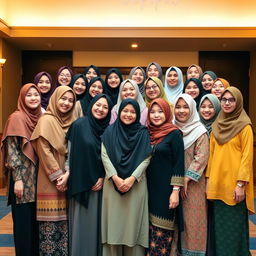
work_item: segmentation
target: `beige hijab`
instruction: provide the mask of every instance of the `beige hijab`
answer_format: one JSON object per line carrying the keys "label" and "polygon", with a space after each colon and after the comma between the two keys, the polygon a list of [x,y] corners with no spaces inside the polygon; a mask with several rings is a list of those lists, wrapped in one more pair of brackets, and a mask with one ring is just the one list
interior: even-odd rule
{"label": "beige hijab", "polygon": [[[31,140],[35,140],[40,137],[42,137],[48,141],[53,148],[61,154],[65,154],[67,151],[66,141],[65,137],[68,129],[74,120],[73,112],[75,105],[76,97],[75,99],[75,94],[71,88],[67,86],[60,86],[55,90],[50,99],[49,104],[44,115],[40,119],[32,135]],[[68,112],[64,114],[59,111],[57,105],[58,102],[64,93],[70,91],[74,96],[74,103],[72,109]]]}
{"label": "beige hijab", "polygon": [[225,92],[229,92],[232,94],[236,101],[236,106],[235,110],[231,113],[225,113],[221,110],[217,118],[213,124],[212,125],[212,132],[214,136],[219,144],[224,144],[226,143],[238,134],[244,127],[248,125],[252,125],[250,118],[248,116],[243,108],[243,97],[240,91],[235,87],[231,86],[231,87],[226,88],[222,95],[223,96]]}

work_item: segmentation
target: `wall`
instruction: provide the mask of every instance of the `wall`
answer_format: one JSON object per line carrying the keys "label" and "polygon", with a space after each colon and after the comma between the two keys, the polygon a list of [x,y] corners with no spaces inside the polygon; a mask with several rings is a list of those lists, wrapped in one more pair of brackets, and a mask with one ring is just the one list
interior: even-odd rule
{"label": "wall", "polygon": [[5,20],[9,19],[8,18],[7,11],[7,1],[9,0],[0,0],[0,19]]}

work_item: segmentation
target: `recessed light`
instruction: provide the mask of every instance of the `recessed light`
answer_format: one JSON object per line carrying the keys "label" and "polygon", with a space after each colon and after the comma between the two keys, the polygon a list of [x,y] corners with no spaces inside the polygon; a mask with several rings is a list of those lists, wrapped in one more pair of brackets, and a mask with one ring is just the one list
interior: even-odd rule
{"label": "recessed light", "polygon": [[132,43],[131,46],[133,48],[138,48],[138,44],[136,43]]}

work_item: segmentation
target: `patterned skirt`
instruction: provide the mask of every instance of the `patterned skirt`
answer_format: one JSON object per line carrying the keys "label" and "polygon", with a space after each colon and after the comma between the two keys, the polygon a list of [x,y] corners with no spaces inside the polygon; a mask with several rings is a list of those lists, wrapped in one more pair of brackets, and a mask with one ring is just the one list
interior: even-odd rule
{"label": "patterned skirt", "polygon": [[40,220],[39,225],[39,252],[40,256],[48,256],[52,255],[57,256],[64,256],[68,255],[68,228],[67,221],[59,221],[53,222],[49,221],[45,222]]}
{"label": "patterned skirt", "polygon": [[169,256],[171,252],[171,248],[173,237],[174,231],[172,230],[168,230],[164,229],[151,225],[150,224],[149,231],[149,247],[147,250],[147,256],[158,256],[167,255]]}
{"label": "patterned skirt", "polygon": [[214,251],[213,255],[220,256],[247,256],[251,255],[249,249],[249,235],[248,212],[246,206],[246,202],[244,201],[234,206],[230,206],[219,200],[213,200],[213,215],[214,239],[212,247]]}

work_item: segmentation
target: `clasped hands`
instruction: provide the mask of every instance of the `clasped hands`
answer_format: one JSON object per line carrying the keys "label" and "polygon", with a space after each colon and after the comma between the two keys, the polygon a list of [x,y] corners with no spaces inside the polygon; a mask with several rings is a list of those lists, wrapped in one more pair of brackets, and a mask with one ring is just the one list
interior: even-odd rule
{"label": "clasped hands", "polygon": [[123,179],[116,175],[114,175],[113,174],[112,179],[114,182],[116,186],[120,192],[124,193],[129,191],[133,185],[136,179],[134,176],[131,176],[125,179]]}

